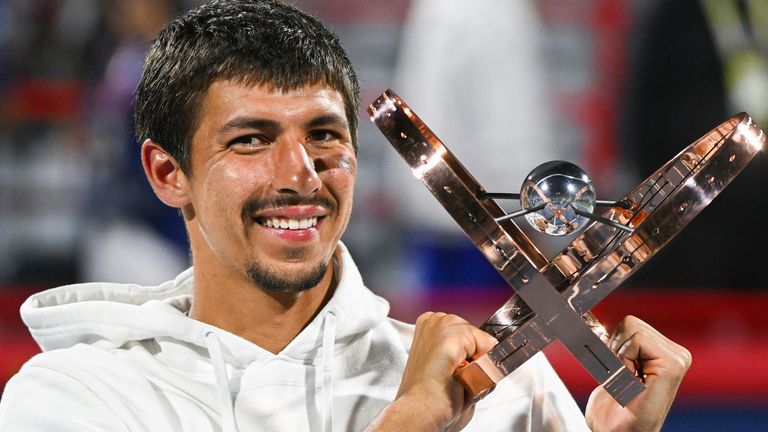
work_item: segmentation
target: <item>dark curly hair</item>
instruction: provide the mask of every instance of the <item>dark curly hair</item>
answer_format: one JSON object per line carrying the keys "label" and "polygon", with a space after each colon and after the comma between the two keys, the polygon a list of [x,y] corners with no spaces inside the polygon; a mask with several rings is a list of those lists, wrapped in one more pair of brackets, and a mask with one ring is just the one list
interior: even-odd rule
{"label": "dark curly hair", "polygon": [[359,103],[359,84],[351,64],[336,35],[314,18],[293,7],[274,0],[217,0],[200,7],[175,20],[162,30],[146,55],[143,72],[136,92],[135,105],[136,136],[140,143],[149,138],[162,146],[187,172],[190,162],[190,142],[197,125],[200,106],[207,90],[212,83],[219,80],[240,80],[245,83],[266,84],[282,91],[294,90],[308,85],[321,84],[336,90],[342,96],[355,151],[357,147],[357,114]]}

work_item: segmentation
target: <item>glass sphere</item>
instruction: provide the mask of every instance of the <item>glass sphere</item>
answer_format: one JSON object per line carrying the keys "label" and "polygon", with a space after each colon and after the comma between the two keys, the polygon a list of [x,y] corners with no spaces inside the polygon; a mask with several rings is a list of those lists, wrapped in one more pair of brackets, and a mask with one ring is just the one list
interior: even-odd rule
{"label": "glass sphere", "polygon": [[573,163],[562,161],[550,161],[536,167],[526,178],[521,188],[521,205],[523,209],[530,209],[544,204],[544,208],[525,215],[526,219],[534,228],[549,235],[560,236],[568,234],[584,226],[590,219],[577,214],[574,208],[591,213],[595,207],[596,193],[592,181],[585,171]]}

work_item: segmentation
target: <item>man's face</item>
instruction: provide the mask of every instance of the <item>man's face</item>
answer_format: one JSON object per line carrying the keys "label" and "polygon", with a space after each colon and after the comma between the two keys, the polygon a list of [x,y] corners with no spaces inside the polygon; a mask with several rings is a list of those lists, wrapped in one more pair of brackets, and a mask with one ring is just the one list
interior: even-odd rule
{"label": "man's face", "polygon": [[204,266],[214,271],[247,275],[254,283],[269,291],[300,291],[318,284],[349,220],[356,169],[356,160],[342,98],[335,90],[319,85],[305,87],[294,91],[282,92],[263,85],[253,85],[232,81],[217,81],[210,86],[202,103],[192,141],[189,178],[191,202],[186,211],[196,266]]}

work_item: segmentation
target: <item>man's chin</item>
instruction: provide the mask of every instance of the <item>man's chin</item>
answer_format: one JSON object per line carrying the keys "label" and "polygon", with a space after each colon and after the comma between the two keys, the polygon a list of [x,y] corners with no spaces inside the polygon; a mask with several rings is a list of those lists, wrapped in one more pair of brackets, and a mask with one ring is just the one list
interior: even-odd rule
{"label": "man's chin", "polygon": [[328,270],[328,261],[323,261],[303,273],[289,277],[262,266],[257,263],[252,263],[247,270],[247,275],[251,282],[265,291],[273,293],[300,293],[308,290],[318,285],[322,280]]}

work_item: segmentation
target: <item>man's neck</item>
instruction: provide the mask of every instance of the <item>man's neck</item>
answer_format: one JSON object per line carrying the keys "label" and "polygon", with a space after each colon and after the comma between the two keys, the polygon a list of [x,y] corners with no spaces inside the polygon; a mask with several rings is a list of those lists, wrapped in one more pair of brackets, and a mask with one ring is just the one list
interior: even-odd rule
{"label": "man's neck", "polygon": [[275,354],[283,350],[312,320],[330,298],[335,288],[336,266],[329,265],[326,274],[318,285],[300,293],[270,293],[256,286],[243,275],[224,275],[195,266],[195,284],[193,305],[190,311],[190,317],[228,331],[241,337]]}

